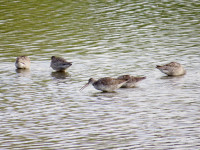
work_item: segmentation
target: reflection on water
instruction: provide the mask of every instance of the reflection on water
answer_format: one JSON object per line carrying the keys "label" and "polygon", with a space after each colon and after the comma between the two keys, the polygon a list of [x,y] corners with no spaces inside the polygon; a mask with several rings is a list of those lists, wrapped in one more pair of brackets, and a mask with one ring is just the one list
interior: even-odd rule
{"label": "reflection on water", "polygon": [[51,76],[57,79],[66,79],[66,77],[70,77],[70,74],[67,72],[63,72],[59,71],[61,72],[53,72],[52,71]]}
{"label": "reflection on water", "polygon": [[98,100],[112,100],[113,101],[115,99],[121,98],[120,95],[119,91],[115,91],[111,92],[95,92],[90,95],[92,97],[93,97]]}
{"label": "reflection on water", "polygon": [[160,79],[168,79],[166,80],[170,79],[177,80],[185,77],[183,76],[185,75],[177,76],[173,76],[163,75],[165,76],[161,76]]}
{"label": "reflection on water", "polygon": [[[197,1],[162,1],[158,2],[124,1],[113,0],[105,1],[44,1],[9,1],[3,0],[0,6],[1,17],[0,21],[1,31],[0,61],[1,65],[0,70],[0,145],[1,149],[102,149],[168,149],[187,150],[200,149],[199,126],[200,121],[199,117],[200,65],[199,59],[200,55],[199,5]],[[148,77],[144,81],[140,82],[136,88],[119,89],[112,93],[102,93],[91,86],[80,93],[79,89],[87,82],[90,77],[99,78],[110,76],[117,77],[122,74],[139,75]],[[186,75],[178,77],[167,77],[154,67],[158,64],[164,64],[172,61],[176,61],[182,64],[187,71]],[[50,56],[61,56],[74,63],[67,72],[52,72],[50,66]],[[16,57],[22,55],[31,56],[31,70],[15,70],[14,64]]]}
{"label": "reflection on water", "polygon": [[30,76],[30,69],[17,69],[15,70],[18,75],[21,76],[26,77]]}

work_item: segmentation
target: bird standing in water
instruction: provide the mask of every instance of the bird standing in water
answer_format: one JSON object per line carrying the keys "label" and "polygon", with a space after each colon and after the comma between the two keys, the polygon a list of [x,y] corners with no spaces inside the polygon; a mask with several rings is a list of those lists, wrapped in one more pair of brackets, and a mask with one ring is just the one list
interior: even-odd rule
{"label": "bird standing in water", "polygon": [[128,75],[121,75],[123,76],[119,76],[117,79],[127,80],[128,81],[121,86],[123,88],[130,88],[135,87],[138,82],[142,80],[146,79],[146,77],[136,77]]}
{"label": "bird standing in water", "polygon": [[98,80],[96,80],[92,78],[89,79],[87,84],[80,89],[81,90],[82,90],[90,84],[92,84],[93,85],[95,89],[100,90],[104,92],[112,92],[119,88],[125,83],[127,82],[127,80],[121,79],[112,78],[108,77],[103,77],[105,78],[101,78]]}
{"label": "bird standing in water", "polygon": [[16,60],[15,65],[17,69],[29,69],[30,67],[30,58],[27,56],[20,56],[16,58]]}
{"label": "bird standing in water", "polygon": [[168,75],[169,76],[178,76],[183,75],[187,72],[186,71],[181,64],[180,64],[176,62],[171,62],[167,64],[160,66],[162,65],[157,65],[156,68],[160,70],[162,72]]}
{"label": "bird standing in water", "polygon": [[51,59],[51,64],[50,65],[54,70],[59,71],[64,71],[72,65],[72,63],[71,62],[67,62],[64,58],[60,57],[52,56]]}

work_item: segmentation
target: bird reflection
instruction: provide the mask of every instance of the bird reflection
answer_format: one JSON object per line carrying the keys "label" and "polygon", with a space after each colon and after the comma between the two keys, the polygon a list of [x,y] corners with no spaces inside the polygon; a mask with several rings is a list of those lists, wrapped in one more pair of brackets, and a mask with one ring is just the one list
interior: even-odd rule
{"label": "bird reflection", "polygon": [[96,97],[96,98],[101,99],[110,98],[108,99],[112,98],[117,97],[118,93],[116,91],[110,92],[106,92],[100,91],[102,92],[96,92],[91,95],[92,97]]}
{"label": "bird reflection", "polygon": [[70,74],[67,72],[59,71],[61,72],[57,71],[59,72],[53,72],[52,71],[51,76],[57,79],[65,79],[66,77],[70,77]]}
{"label": "bird reflection", "polygon": [[31,75],[30,74],[30,69],[17,69],[15,70],[18,75],[24,77]]}
{"label": "bird reflection", "polygon": [[174,76],[176,77],[172,76],[163,76],[159,78],[162,79],[180,79],[184,77],[182,76]]}

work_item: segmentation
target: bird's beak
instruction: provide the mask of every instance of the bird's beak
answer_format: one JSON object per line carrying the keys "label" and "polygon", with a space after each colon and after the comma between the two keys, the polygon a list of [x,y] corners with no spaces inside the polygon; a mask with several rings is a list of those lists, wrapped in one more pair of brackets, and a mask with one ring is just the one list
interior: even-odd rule
{"label": "bird's beak", "polygon": [[81,91],[89,85],[89,83],[88,83],[84,85],[80,90]]}
{"label": "bird's beak", "polygon": [[156,65],[156,68],[160,68],[161,66],[160,65]]}

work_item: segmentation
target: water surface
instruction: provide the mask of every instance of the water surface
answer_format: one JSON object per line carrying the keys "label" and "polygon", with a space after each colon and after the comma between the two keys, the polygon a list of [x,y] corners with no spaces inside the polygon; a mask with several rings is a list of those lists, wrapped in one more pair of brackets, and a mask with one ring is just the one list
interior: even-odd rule
{"label": "water surface", "polygon": [[[200,148],[200,110],[200,60],[200,50],[199,1],[185,1],[175,2],[171,1],[155,2],[139,2],[111,0],[107,1],[53,1],[49,2],[37,1],[8,1],[2,0],[0,7],[0,33],[0,98],[1,102],[0,107],[0,149],[146,149],[164,149],[191,150]],[[92,77],[97,79],[105,76],[116,77],[124,74],[129,74],[137,76],[147,76],[145,80],[141,81],[136,88],[120,89],[113,93],[103,93],[90,86],[80,93],[79,89]],[[154,67],[157,65],[164,64],[171,61],[176,61],[182,64],[187,70],[187,74],[179,77],[167,77]],[[63,57],[74,64],[65,73],[57,73],[50,68],[50,59],[54,55]],[[31,70],[16,70],[14,64],[15,60],[18,55],[28,55],[31,60]]]}

